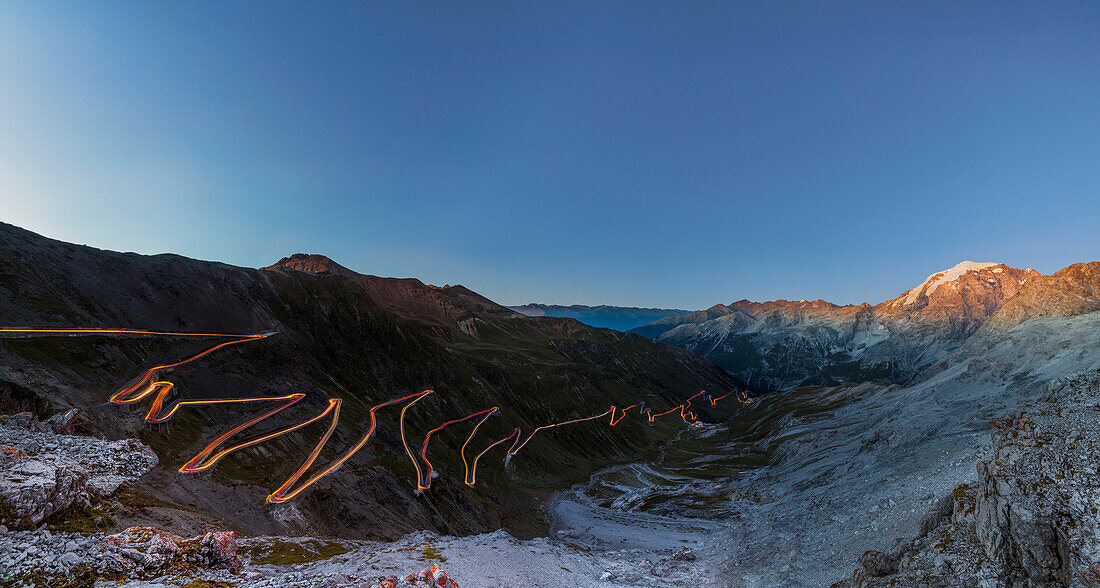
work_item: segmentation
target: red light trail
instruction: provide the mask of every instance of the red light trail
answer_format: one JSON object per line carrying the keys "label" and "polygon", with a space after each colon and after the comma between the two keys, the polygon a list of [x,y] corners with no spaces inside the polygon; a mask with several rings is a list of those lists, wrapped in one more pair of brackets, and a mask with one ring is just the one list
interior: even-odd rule
{"label": "red light trail", "polygon": [[[421,471],[416,460],[412,458],[412,462],[417,473],[418,483],[418,490],[425,490],[430,487],[433,470],[432,465],[427,457],[427,449],[432,435],[437,432],[450,425],[468,420],[484,414],[485,416],[474,429],[463,445],[463,450],[473,437],[476,432],[478,426],[494,413],[499,412],[499,407],[493,407],[466,416],[458,419],[448,421],[437,427],[429,431],[425,436],[420,454],[421,458],[425,464],[427,469],[426,476],[421,480]],[[408,452],[407,445],[405,450]],[[463,451],[463,459],[465,460]],[[404,434],[402,438],[404,441]]]}
{"label": "red light trail", "polygon": [[[506,462],[520,451],[541,431],[571,424],[597,420],[610,414],[609,426],[615,427],[634,408],[652,424],[656,418],[679,411],[682,420],[690,426],[699,426],[696,413],[691,409],[693,400],[706,393],[702,390],[671,409],[655,414],[641,402],[619,409],[615,405],[597,415],[563,421],[537,427],[524,439],[518,426],[506,437],[492,443],[471,460],[467,459],[466,450],[481,426],[491,416],[501,411],[497,406],[481,410],[460,418],[446,421],[426,433],[417,459],[408,445],[405,432],[405,414],[411,407],[434,391],[426,390],[377,404],[369,410],[370,422],[367,431],[358,442],[337,459],[312,475],[295,488],[297,483],[314,464],[329,440],[338,423],[342,404],[341,399],[329,399],[321,412],[314,416],[276,431],[215,451],[235,435],[289,408],[305,398],[305,394],[297,393],[282,396],[178,401],[164,413],[164,402],[174,385],[170,382],[154,379],[158,372],[182,366],[228,346],[267,338],[274,333],[247,335],[216,333],[196,333],[123,329],[38,329],[0,328],[0,333],[40,335],[83,335],[96,334],[231,338],[178,362],[152,367],[132,384],[111,395],[109,401],[115,404],[132,404],[153,397],[144,418],[148,423],[168,421],[182,406],[259,403],[279,403],[273,408],[230,429],[213,440],[178,469],[182,474],[207,470],[227,455],[289,433],[329,417],[331,421],[306,458],[284,482],[266,498],[269,503],[279,503],[289,501],[352,458],[372,438],[377,426],[376,410],[403,403],[399,416],[399,430],[403,447],[414,467],[418,493],[430,488],[434,470],[427,453],[432,436],[448,426],[480,417],[462,446],[460,453],[465,470],[464,484],[475,486],[478,461],[489,451],[509,441],[513,441],[505,455]],[[745,391],[738,391],[735,398],[744,405],[752,401]],[[712,407],[729,394],[717,397],[706,395]]]}

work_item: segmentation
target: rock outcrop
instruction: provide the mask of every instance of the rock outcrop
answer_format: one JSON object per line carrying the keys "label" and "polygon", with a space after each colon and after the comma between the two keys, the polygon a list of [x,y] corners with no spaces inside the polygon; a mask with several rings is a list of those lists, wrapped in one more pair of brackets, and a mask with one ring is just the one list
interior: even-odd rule
{"label": "rock outcrop", "polygon": [[401,579],[395,578],[386,578],[370,588],[459,588],[459,584],[452,579],[444,572],[440,568],[438,564],[435,564],[417,574],[410,574]]}
{"label": "rock outcrop", "polygon": [[224,568],[237,573],[242,566],[238,554],[239,549],[235,531],[210,532],[193,538],[184,538],[177,535],[150,527],[132,527],[104,538],[104,544],[119,548],[108,552],[95,564],[110,571],[142,576],[159,572],[169,565],[188,565],[209,568]]}
{"label": "rock outcrop", "polygon": [[222,572],[235,575],[241,568],[236,535],[233,531],[207,533],[190,539],[149,527],[133,527],[112,535],[67,533],[54,533],[48,530],[7,532],[0,528],[0,584],[34,586],[90,586],[95,579],[108,578],[118,580],[152,578],[168,574]]}
{"label": "rock outcrop", "polygon": [[1097,457],[1100,452],[1100,373],[1078,375],[1052,382],[1048,396],[1034,407],[1011,418],[993,421],[993,456],[979,465],[977,535],[989,557],[1005,570],[1005,575],[1017,585],[1069,584],[1095,575],[1092,570],[1100,561],[1100,476]]}
{"label": "rock outcrop", "polygon": [[0,417],[0,476],[0,523],[15,527],[36,525],[49,516],[75,503],[86,503],[113,493],[123,482],[136,479],[156,465],[158,460],[152,449],[135,439],[112,441],[55,433],[51,425],[63,430],[69,426],[76,414],[70,411],[42,423],[29,413]]}
{"label": "rock outcrop", "polygon": [[971,486],[964,484],[956,487],[953,493],[939,499],[922,519],[918,536],[908,540],[899,540],[889,552],[869,550],[861,556],[850,581],[838,582],[833,587],[850,586],[857,588],[939,586],[978,587],[995,587],[1004,586],[999,577],[999,569],[988,559],[975,533],[975,491]]}

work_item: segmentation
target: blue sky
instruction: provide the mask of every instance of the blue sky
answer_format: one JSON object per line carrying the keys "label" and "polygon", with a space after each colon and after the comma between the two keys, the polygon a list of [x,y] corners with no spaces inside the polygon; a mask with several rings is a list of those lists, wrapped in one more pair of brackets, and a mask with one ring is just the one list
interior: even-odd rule
{"label": "blue sky", "polygon": [[960,260],[998,261],[1048,272],[1100,256],[1100,4],[1085,2],[823,2],[325,3],[23,3],[0,1],[0,219],[63,240],[143,253],[169,252],[257,267],[294,252],[321,252],[360,272],[466,285],[503,303],[550,302],[700,308],[737,299],[822,298],[842,303],[886,300]]}

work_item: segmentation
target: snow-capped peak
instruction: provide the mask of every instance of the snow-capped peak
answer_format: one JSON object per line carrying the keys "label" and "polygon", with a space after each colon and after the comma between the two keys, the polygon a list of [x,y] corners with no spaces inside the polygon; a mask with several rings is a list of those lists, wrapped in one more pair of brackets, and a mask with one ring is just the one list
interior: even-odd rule
{"label": "snow-capped peak", "polygon": [[963,261],[949,269],[932,274],[921,284],[907,292],[902,304],[909,305],[918,301],[921,295],[930,296],[941,284],[953,282],[968,272],[1004,265],[996,262],[983,262]]}

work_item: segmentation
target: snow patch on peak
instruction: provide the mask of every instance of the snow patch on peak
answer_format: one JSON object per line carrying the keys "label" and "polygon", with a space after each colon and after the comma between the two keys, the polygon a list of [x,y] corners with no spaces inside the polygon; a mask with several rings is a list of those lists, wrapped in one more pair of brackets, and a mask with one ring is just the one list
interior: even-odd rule
{"label": "snow patch on peak", "polygon": [[951,268],[931,275],[921,284],[907,292],[902,304],[909,305],[918,301],[921,295],[930,296],[940,284],[953,282],[970,271],[978,271],[984,269],[1003,265],[1002,263],[992,262],[982,262],[962,261]]}

